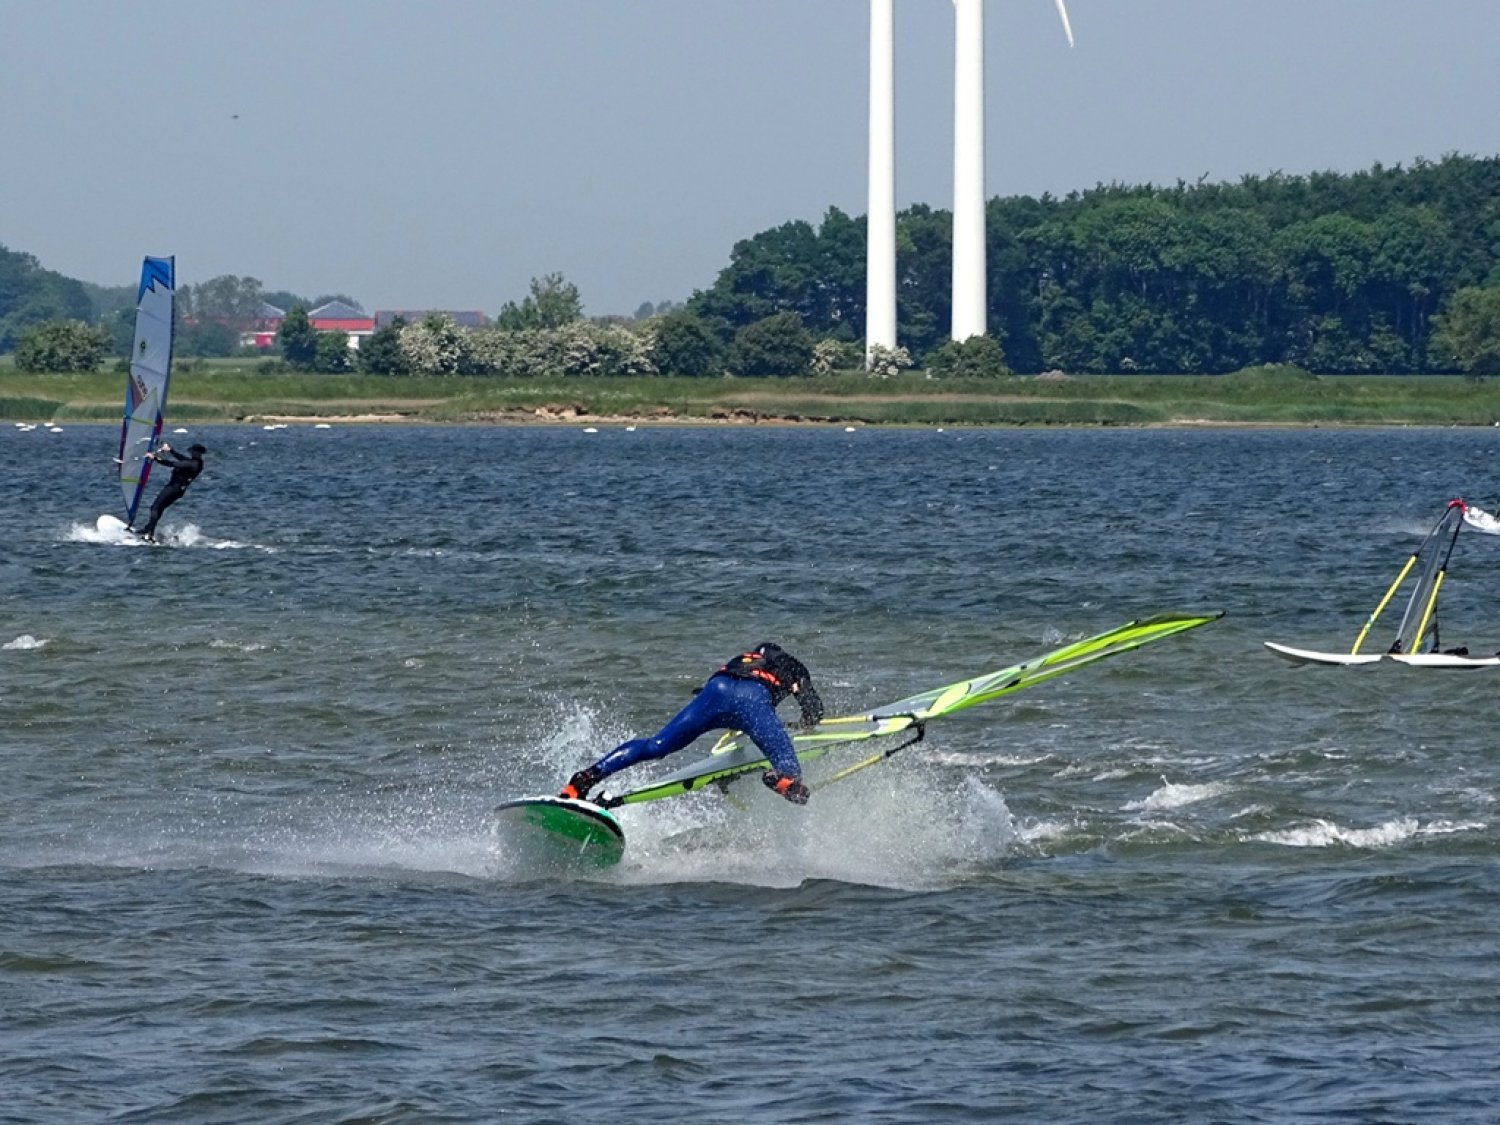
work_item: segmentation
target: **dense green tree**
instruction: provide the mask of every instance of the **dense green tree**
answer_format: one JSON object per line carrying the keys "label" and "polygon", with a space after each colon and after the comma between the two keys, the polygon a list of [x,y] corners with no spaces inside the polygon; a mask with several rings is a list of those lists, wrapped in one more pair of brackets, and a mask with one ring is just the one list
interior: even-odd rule
{"label": "dense green tree", "polygon": [[950,213],[918,204],[897,217],[897,288],[898,344],[904,345],[915,356],[922,356],[948,339],[951,321],[952,225]]}
{"label": "dense green tree", "polygon": [[179,326],[174,339],[174,351],[178,356],[209,357],[224,357],[233,355],[239,346],[239,332],[227,324],[210,320]]}
{"label": "dense green tree", "polygon": [[252,277],[222,275],[196,285],[182,285],[178,287],[176,304],[178,313],[187,321],[198,322],[215,321],[241,332],[251,326],[264,299],[263,287],[260,281]]}
{"label": "dense green tree", "polygon": [[318,331],[312,327],[307,315],[307,310],[299,305],[289,309],[277,332],[277,343],[283,360],[294,369],[308,371],[315,370],[318,356]]}
{"label": "dense green tree", "polygon": [[497,318],[498,327],[510,331],[557,328],[583,318],[583,303],[577,287],[566,281],[561,273],[553,273],[539,279],[534,277],[530,284],[530,293],[519,305],[509,301],[503,306]]}
{"label": "dense green tree", "polygon": [[404,373],[407,369],[400,342],[401,332],[406,323],[402,317],[396,317],[387,325],[378,329],[363,341],[358,353],[358,368],[365,373],[386,375]]}
{"label": "dense green tree", "polygon": [[119,309],[105,317],[98,325],[108,340],[108,355],[128,359],[133,345],[136,313],[133,306]]}
{"label": "dense green tree", "polygon": [[321,373],[335,374],[350,371],[354,361],[347,334],[341,331],[321,331],[315,333],[316,339],[313,369]]}
{"label": "dense green tree", "polygon": [[1001,344],[992,336],[976,336],[961,342],[951,340],[933,350],[928,357],[928,370],[933,376],[959,378],[996,378],[1012,374],[1006,364]]}
{"label": "dense green tree", "polygon": [[101,323],[123,312],[127,312],[133,315],[137,297],[137,290],[135,285],[111,286],[100,286],[84,281],[79,282],[90,301],[92,309],[91,321]]}
{"label": "dense green tree", "polygon": [[734,331],[779,312],[796,313],[813,332],[852,340],[862,338],[864,331],[864,303],[865,221],[852,219],[836,208],[831,208],[818,228],[804,221],[793,221],[734,245],[730,263],[710,290],[697,294],[689,305],[705,319],[722,321]]}
{"label": "dense green tree", "polygon": [[43,268],[34,256],[0,247],[0,354],[14,349],[21,334],[27,327],[48,321],[68,319],[90,322],[94,317],[92,302],[79,282]]}
{"label": "dense green tree", "polygon": [[662,316],[655,326],[653,348],[655,366],[661,373],[689,376],[705,376],[722,374],[726,361],[726,348],[717,334],[705,320],[686,308]]}
{"label": "dense green tree", "polygon": [[1472,377],[1500,375],[1500,287],[1483,288],[1467,287],[1455,293],[1446,312],[1437,317],[1433,345],[1434,350],[1447,356]]}
{"label": "dense green tree", "polygon": [[783,312],[770,315],[740,329],[735,336],[731,359],[733,370],[738,374],[749,376],[791,376],[806,373],[812,364],[814,340],[797,313]]}
{"label": "dense green tree", "polygon": [[20,370],[45,373],[87,372],[96,370],[107,353],[109,340],[104,332],[79,320],[59,320],[33,325],[23,332],[15,352],[15,365]]}
{"label": "dense green tree", "polygon": [[653,303],[649,301],[643,302],[638,306],[632,319],[636,321],[643,321],[655,317],[660,317],[683,307],[683,303],[668,300]]}

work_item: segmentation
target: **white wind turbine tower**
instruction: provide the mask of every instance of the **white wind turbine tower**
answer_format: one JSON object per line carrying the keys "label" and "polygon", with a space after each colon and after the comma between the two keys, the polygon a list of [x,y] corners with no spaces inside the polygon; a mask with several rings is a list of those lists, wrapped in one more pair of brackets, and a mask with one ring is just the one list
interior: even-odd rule
{"label": "white wind turbine tower", "polygon": [[[953,0],[955,11],[955,114],[952,302],[952,339],[959,341],[987,334],[985,192],[983,0]],[[1075,42],[1063,0],[1054,0],[1070,46]],[[874,196],[874,170],[872,145],[872,207]],[[872,89],[873,93],[873,39],[872,35]],[[872,97],[872,138],[874,133]]]}
{"label": "white wind turbine tower", "polygon": [[867,233],[866,367],[874,347],[895,348],[897,343],[896,302],[894,122],[894,0],[870,0],[869,151]]}

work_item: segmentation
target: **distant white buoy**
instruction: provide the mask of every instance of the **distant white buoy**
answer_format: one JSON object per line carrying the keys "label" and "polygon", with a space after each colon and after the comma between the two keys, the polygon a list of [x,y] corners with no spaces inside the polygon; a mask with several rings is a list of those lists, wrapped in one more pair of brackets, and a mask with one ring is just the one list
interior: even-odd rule
{"label": "distant white buoy", "polygon": [[855,432],[856,427],[851,426],[847,426],[844,428],[844,432],[849,433]]}
{"label": "distant white buoy", "polygon": [[54,433],[60,433],[64,432],[62,428],[57,426],[53,426],[49,428],[49,432]]}
{"label": "distant white buoy", "polygon": [[627,432],[634,432],[638,428],[634,425],[629,425],[625,427]]}
{"label": "distant white buoy", "polygon": [[179,427],[171,431],[175,434],[181,435],[185,435],[189,433],[188,429],[181,427]]}
{"label": "distant white buoy", "polygon": [[591,434],[598,432],[597,428],[593,427],[586,427],[583,432]]}
{"label": "distant white buoy", "polygon": [[318,423],[313,427],[316,429],[329,429],[331,428],[330,424],[326,423]]}

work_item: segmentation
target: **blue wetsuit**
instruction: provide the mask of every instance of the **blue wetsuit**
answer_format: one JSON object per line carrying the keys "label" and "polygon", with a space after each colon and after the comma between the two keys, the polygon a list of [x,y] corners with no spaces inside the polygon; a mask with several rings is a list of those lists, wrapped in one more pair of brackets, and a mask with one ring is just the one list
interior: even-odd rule
{"label": "blue wetsuit", "polygon": [[776,712],[776,707],[789,693],[797,696],[804,723],[812,726],[822,719],[823,709],[808,672],[801,663],[774,644],[766,643],[730,661],[709,679],[689,703],[654,736],[629,740],[615,748],[586,771],[589,787],[608,776],[637,763],[662,758],[685,747],[701,735],[711,730],[739,730],[745,732],[766,756],[775,771],[784,778],[800,778],[800,767],[790,738]]}

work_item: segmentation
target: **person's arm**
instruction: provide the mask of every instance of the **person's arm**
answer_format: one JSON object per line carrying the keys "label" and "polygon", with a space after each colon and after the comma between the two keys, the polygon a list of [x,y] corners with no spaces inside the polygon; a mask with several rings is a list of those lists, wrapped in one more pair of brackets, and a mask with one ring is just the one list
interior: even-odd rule
{"label": "person's arm", "polygon": [[153,453],[146,454],[148,458],[168,468],[175,468],[189,459],[173,450],[169,445],[164,445]]}
{"label": "person's arm", "polygon": [[824,706],[809,677],[794,683],[792,690],[800,707],[803,727],[815,727],[824,718]]}

